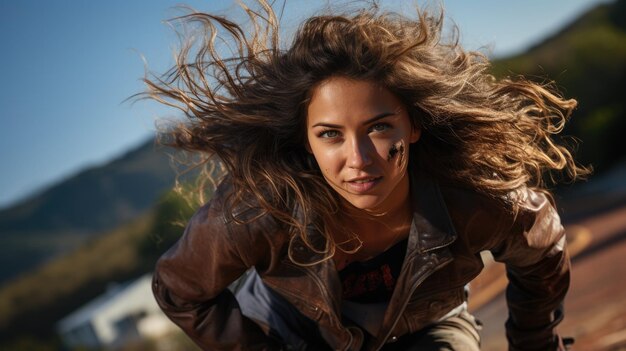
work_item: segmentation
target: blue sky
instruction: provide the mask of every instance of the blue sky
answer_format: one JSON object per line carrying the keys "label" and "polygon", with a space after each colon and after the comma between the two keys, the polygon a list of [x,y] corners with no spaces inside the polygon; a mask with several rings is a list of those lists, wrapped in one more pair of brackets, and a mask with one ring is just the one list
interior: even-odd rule
{"label": "blue sky", "polygon": [[[148,102],[124,103],[124,99],[144,89],[141,80],[144,70],[141,54],[145,57],[151,70],[161,73],[172,64],[172,51],[178,41],[173,32],[163,21],[180,13],[172,7],[183,2],[199,10],[229,14],[237,7],[234,1],[121,0],[95,1],[73,0],[41,1],[27,0],[0,0],[0,66],[2,70],[0,88],[0,208],[7,206],[89,167],[105,163],[144,141],[154,134],[154,122],[157,117],[169,117],[176,112]],[[537,0],[515,1],[481,0],[441,0],[446,9],[446,15],[460,27],[462,42],[468,49],[490,48],[494,56],[504,56],[521,51],[557,30],[589,8],[607,0]],[[328,1],[302,0],[289,0],[284,13],[287,34],[302,20],[324,6]],[[423,1],[404,1],[382,0],[381,4],[395,10],[408,11],[412,3],[423,4]]]}

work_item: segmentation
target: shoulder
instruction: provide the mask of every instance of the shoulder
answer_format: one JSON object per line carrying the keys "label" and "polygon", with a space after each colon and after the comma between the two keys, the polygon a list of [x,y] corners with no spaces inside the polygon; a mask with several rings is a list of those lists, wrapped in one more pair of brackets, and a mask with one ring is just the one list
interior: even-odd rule
{"label": "shoulder", "polygon": [[503,199],[494,198],[486,195],[474,189],[465,187],[452,183],[446,183],[440,182],[439,187],[451,219],[454,223],[456,228],[461,232],[466,232],[470,229],[477,227],[482,229],[499,227],[511,223],[514,219],[515,215],[509,203]]}
{"label": "shoulder", "polygon": [[194,241],[202,242],[201,246],[218,246],[224,249],[231,248],[232,252],[236,252],[247,265],[251,266],[275,260],[274,255],[278,255],[288,240],[287,232],[282,229],[277,220],[264,212],[252,197],[247,197],[239,200],[234,197],[234,187],[231,177],[226,177],[217,187],[210,200],[196,211],[186,227],[184,236]]}
{"label": "shoulder", "polygon": [[[481,193],[476,190],[448,183],[440,184],[440,189],[452,220],[459,234],[466,237],[482,250],[489,249],[499,245],[503,240],[507,240],[514,236],[520,236],[531,247],[548,247],[562,236],[563,230],[559,216],[550,199],[545,193],[527,187],[523,187],[511,192],[507,198],[494,198]],[[517,203],[517,209],[512,203]]]}

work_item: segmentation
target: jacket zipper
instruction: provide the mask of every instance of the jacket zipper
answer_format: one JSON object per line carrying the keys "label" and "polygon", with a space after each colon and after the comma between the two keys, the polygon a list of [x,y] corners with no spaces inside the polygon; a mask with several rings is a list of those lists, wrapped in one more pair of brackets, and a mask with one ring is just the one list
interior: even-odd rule
{"label": "jacket zipper", "polygon": [[[425,279],[452,261],[447,259],[434,267],[425,274],[422,275],[411,288],[401,307],[400,311],[403,313],[398,313],[391,327],[383,339],[382,344],[377,346],[376,350],[380,350],[383,346],[389,337],[402,316],[402,315],[406,308],[411,297],[418,286],[420,286]],[[432,265],[432,260],[428,263]]]}

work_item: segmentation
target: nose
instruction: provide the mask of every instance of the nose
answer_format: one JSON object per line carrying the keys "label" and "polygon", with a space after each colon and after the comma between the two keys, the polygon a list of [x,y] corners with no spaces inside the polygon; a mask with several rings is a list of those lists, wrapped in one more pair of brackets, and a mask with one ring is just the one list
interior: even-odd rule
{"label": "nose", "polygon": [[362,169],[367,166],[372,164],[373,160],[371,156],[371,151],[373,147],[370,142],[353,138],[348,144],[347,166],[351,168],[358,169]]}

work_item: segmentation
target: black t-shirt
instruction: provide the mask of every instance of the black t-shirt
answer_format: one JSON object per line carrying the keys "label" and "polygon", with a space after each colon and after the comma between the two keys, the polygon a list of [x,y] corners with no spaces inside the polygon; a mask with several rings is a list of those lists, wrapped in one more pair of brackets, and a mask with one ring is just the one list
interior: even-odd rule
{"label": "black t-shirt", "polygon": [[407,247],[408,239],[399,242],[384,252],[364,262],[353,262],[340,271],[339,276],[343,287],[342,294],[342,299],[360,303],[374,303],[389,302],[400,273]]}

